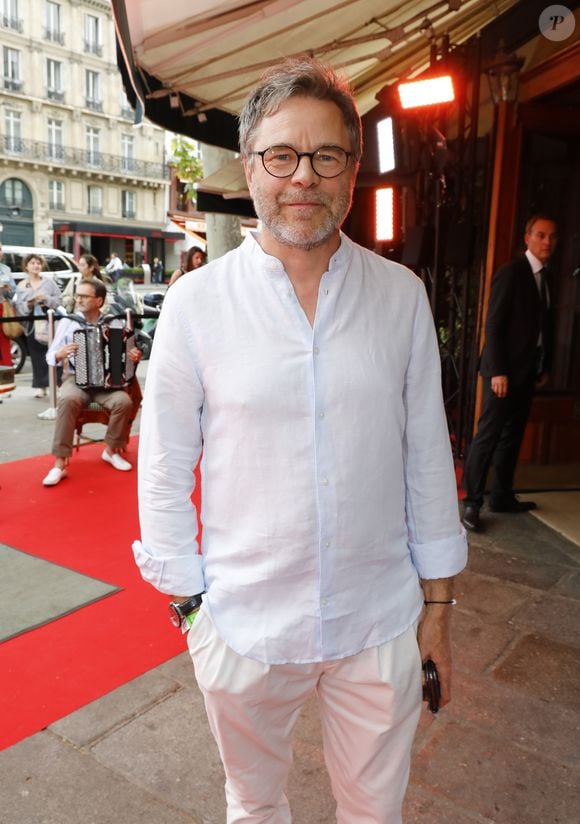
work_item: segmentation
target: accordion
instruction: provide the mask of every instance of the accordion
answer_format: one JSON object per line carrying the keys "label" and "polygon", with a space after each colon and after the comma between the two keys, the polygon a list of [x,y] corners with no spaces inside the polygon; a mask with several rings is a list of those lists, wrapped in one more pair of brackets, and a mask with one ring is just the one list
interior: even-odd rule
{"label": "accordion", "polygon": [[124,388],[130,384],[135,374],[136,365],[129,357],[129,352],[135,345],[135,337],[134,330],[128,327],[115,327],[105,324],[89,325],[73,332],[73,341],[78,347],[75,356],[75,384],[82,388]]}

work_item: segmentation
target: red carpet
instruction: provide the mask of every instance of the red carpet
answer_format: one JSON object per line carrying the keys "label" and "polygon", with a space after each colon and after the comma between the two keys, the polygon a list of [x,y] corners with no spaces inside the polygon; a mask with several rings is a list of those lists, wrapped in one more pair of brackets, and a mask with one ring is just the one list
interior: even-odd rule
{"label": "red carpet", "polygon": [[[44,488],[40,482],[52,464],[52,456],[42,456],[0,465],[0,542],[122,588],[119,592],[5,642],[0,647],[0,749],[11,745],[187,649],[184,637],[170,625],[166,611],[167,598],[142,580],[132,557],[131,542],[139,536],[136,493],[136,471],[120,473],[101,460],[102,444],[84,446],[72,457],[68,477],[55,488]],[[128,458],[136,464],[136,439],[132,439]]]}

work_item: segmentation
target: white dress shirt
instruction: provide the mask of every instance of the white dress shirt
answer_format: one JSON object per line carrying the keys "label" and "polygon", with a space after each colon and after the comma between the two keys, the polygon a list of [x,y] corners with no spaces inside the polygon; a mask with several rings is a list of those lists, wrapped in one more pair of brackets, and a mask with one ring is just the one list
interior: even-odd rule
{"label": "white dress shirt", "polygon": [[[528,249],[526,249],[525,254],[532,270],[541,301],[543,300],[542,289],[542,271],[544,268],[544,264]],[[549,308],[550,304],[550,299],[547,281],[544,285],[545,290],[546,308]],[[543,335],[541,329],[538,338],[537,345],[541,346],[543,342]]]}
{"label": "white dress shirt", "polygon": [[[280,260],[266,254],[253,237],[217,261],[184,275],[168,290],[156,332],[143,405],[139,454],[139,494],[141,539],[132,546],[143,577],[164,593],[186,596],[207,590],[203,605],[224,641],[238,653],[267,663],[310,662],[342,658],[397,637],[417,619],[423,602],[418,578],[442,578],[456,574],[466,565],[466,536],[459,523],[456,484],[442,400],[439,353],[430,309],[421,281],[406,268],[375,255],[344,237],[321,280],[314,326],[310,325]],[[201,455],[203,537],[198,555],[196,514],[190,499],[194,484],[193,471]]]}

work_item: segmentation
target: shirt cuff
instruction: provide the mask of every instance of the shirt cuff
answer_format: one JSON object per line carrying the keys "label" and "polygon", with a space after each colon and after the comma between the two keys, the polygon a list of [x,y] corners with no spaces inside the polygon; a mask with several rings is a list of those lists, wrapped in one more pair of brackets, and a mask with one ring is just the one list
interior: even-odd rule
{"label": "shirt cuff", "polygon": [[435,579],[452,577],[462,571],[466,567],[468,553],[467,540],[465,529],[461,528],[461,532],[456,536],[421,544],[409,542],[409,547],[413,563],[421,579]]}
{"label": "shirt cuff", "polygon": [[140,570],[143,579],[165,594],[184,596],[199,594],[205,590],[201,555],[192,553],[192,555],[167,557],[156,557],[139,541],[135,541],[132,545],[135,560]]}

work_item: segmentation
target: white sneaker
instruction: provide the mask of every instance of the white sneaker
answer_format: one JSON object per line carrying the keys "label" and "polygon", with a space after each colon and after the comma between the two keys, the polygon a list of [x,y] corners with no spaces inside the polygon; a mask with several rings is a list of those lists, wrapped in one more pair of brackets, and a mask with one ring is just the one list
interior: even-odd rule
{"label": "white sneaker", "polygon": [[67,476],[66,469],[62,469],[56,466],[51,469],[42,482],[44,486],[54,486],[58,484],[61,480]]}
{"label": "white sneaker", "polygon": [[102,454],[102,459],[107,462],[111,464],[115,469],[122,471],[129,471],[132,469],[132,465],[127,461],[118,453],[114,453],[110,454],[105,449]]}
{"label": "white sneaker", "polygon": [[47,395],[47,391],[46,388],[37,388],[34,394],[35,399],[36,398],[43,398]]}

